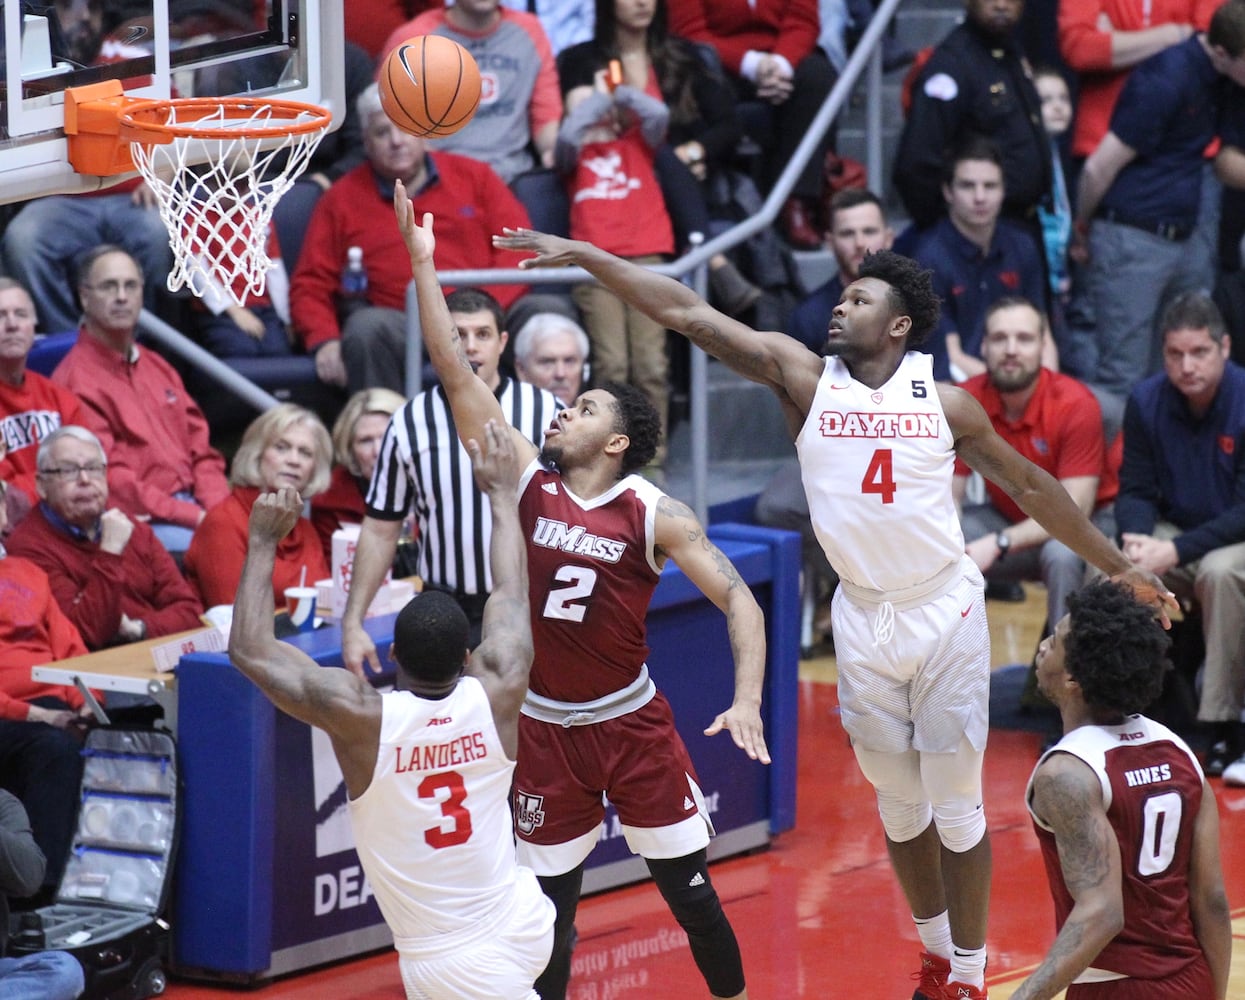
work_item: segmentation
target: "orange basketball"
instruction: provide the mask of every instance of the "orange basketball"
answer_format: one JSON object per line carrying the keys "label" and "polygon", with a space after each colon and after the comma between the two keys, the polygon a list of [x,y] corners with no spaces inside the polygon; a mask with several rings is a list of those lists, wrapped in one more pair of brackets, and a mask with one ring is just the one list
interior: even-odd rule
{"label": "orange basketball", "polygon": [[477,64],[469,52],[453,40],[439,35],[423,35],[409,38],[394,49],[383,62],[378,78],[381,104],[388,117],[401,129],[419,137],[442,137],[455,133],[470,121],[480,103],[481,79]]}

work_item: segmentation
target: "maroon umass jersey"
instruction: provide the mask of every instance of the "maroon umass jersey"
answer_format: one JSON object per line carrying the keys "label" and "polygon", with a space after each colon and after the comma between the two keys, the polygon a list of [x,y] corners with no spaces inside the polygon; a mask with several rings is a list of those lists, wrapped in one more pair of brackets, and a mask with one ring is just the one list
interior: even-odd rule
{"label": "maroon umass jersey", "polygon": [[[1082,726],[1067,734],[1038,761],[1038,768],[1053,753],[1070,753],[1088,764],[1098,776],[1108,817],[1120,845],[1125,926],[1090,965],[1144,981],[1167,979],[1204,957],[1192,926],[1188,880],[1194,828],[1203,795],[1203,773],[1192,751],[1179,736],[1155,721],[1137,714],[1119,726]],[[1055,905],[1057,928],[1062,928],[1074,903],[1064,883],[1054,836],[1032,812],[1033,778],[1025,794],[1042,852]]]}
{"label": "maroon umass jersey", "polygon": [[560,473],[546,469],[535,459],[520,480],[519,518],[527,540],[534,659],[529,682],[532,692],[563,702],[588,702],[624,688],[636,679],[647,657],[646,620],[648,605],[661,575],[654,552],[656,508],[664,493],[639,475],[628,475],[599,497],[585,501],[568,491]]}

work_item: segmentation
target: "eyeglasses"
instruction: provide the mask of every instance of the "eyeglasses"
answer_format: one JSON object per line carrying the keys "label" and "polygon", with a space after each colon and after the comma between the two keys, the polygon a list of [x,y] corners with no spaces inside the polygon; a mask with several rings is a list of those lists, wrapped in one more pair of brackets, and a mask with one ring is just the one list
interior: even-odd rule
{"label": "eyeglasses", "polygon": [[89,464],[80,466],[61,466],[40,470],[37,475],[68,482],[74,481],[84,474],[91,479],[102,478],[106,473],[106,464]]}
{"label": "eyeglasses", "polygon": [[141,281],[131,279],[123,282],[115,280],[109,280],[85,286],[89,289],[100,292],[107,296],[113,296],[122,290],[127,294],[135,294],[143,290]]}

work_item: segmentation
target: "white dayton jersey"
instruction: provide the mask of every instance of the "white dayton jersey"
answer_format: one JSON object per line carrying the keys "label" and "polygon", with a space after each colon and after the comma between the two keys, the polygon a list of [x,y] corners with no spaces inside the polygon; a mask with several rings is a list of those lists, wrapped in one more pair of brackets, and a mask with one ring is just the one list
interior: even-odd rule
{"label": "white dayton jersey", "polygon": [[965,548],[953,500],[954,441],[941,405],[929,355],[908,351],[890,379],[876,390],[855,380],[841,359],[828,356],[807,418],[795,441],[814,531],[830,563],[841,578],[863,589],[886,593],[901,591],[929,580],[963,557]]}
{"label": "white dayton jersey", "polygon": [[371,784],[349,807],[358,856],[400,953],[413,956],[442,955],[485,938],[518,916],[515,904],[538,907],[544,902],[537,889],[533,900],[520,884],[508,798],[514,764],[506,757],[495,727],[487,695],[478,680],[465,676],[447,698],[432,701],[401,690],[384,694],[378,756]]}

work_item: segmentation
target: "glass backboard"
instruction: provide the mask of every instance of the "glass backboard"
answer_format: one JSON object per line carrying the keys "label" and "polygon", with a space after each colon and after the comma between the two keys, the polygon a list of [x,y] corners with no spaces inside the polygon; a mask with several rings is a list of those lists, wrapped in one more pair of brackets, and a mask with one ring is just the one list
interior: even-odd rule
{"label": "glass backboard", "polygon": [[4,0],[0,41],[0,203],[111,186],[124,178],[80,175],[68,164],[64,124],[65,89],[112,79],[120,80],[127,96],[156,99],[248,95],[311,103],[330,109],[336,128],[344,113],[343,54],[343,6],[340,0],[15,0]]}

